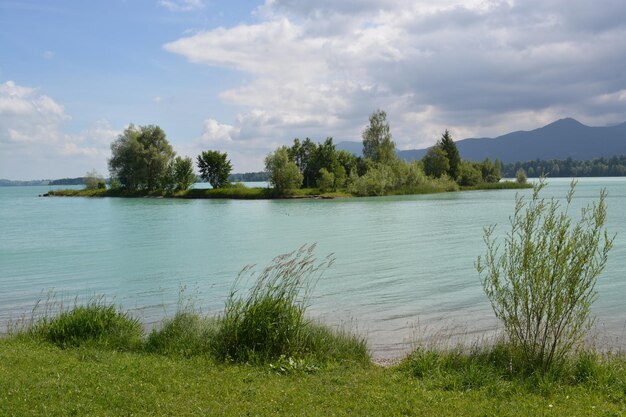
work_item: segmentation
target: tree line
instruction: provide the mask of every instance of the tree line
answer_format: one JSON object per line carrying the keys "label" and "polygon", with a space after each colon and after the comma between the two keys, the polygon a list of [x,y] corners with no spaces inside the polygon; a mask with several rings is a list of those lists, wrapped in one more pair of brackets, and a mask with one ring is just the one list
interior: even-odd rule
{"label": "tree line", "polygon": [[536,160],[524,162],[519,162],[503,165],[502,172],[505,177],[513,177],[521,169],[530,177],[539,177],[543,175],[550,177],[579,177],[626,176],[626,155],[621,155],[608,158],[603,157],[591,160],[574,160],[571,158],[564,160]]}
{"label": "tree line", "polygon": [[[397,157],[389,123],[385,111],[377,110],[370,115],[368,125],[362,133],[363,153],[362,158],[344,150],[337,150],[332,137],[318,143],[308,138],[303,140],[296,138],[291,146],[282,146],[265,157],[265,176],[273,189],[279,194],[287,194],[291,191],[302,188],[313,188],[325,192],[344,191],[358,196],[413,193],[421,190],[434,191],[456,190],[461,186],[473,186],[483,183],[499,182],[501,175],[501,163],[497,160],[493,162],[488,159],[481,162],[463,161],[448,130],[420,161],[407,162]],[[197,180],[192,158],[177,156],[161,128],[155,125],[141,126],[130,125],[111,145],[111,157],[108,162],[112,187],[131,192],[147,192],[164,191],[170,193],[189,189]],[[201,179],[210,183],[214,189],[230,186],[232,166],[227,153],[216,150],[206,150],[196,157],[196,165]],[[86,180],[87,188],[105,188],[104,179],[95,172],[88,173]],[[249,173],[242,176],[260,178],[259,173]]]}
{"label": "tree line", "polygon": [[356,195],[382,195],[392,193],[410,193],[418,189],[445,190],[452,190],[462,186],[474,186],[481,183],[498,182],[501,176],[501,163],[497,160],[493,162],[488,159],[481,162],[463,161],[450,133],[446,130],[435,146],[431,147],[422,160],[409,162],[398,159],[386,113],[378,109],[369,118],[369,124],[362,133],[363,153],[362,158],[344,150],[337,150],[332,137],[328,137],[325,141],[317,144],[307,137],[303,142],[297,137],[291,146],[282,146],[266,157],[265,164],[271,186],[282,192],[298,188],[318,188],[322,191],[334,191],[342,189]]}

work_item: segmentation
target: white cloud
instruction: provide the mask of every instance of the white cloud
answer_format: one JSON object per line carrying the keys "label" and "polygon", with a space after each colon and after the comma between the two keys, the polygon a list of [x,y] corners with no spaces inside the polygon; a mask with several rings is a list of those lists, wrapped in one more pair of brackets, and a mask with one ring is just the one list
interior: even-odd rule
{"label": "white cloud", "polygon": [[72,118],[65,111],[64,106],[46,95],[42,95],[36,88],[21,86],[12,81],[8,81],[0,85],[0,178],[47,178],[71,175],[81,175],[88,170],[96,167],[102,172],[106,172],[106,160],[109,155],[110,144],[122,130],[113,128],[107,120],[97,121],[91,126],[77,133],[68,133],[66,125]]}
{"label": "white cloud", "polygon": [[55,55],[53,51],[47,50],[48,51],[44,51],[44,54],[43,52],[42,57],[48,60],[49,60],[53,59]]}
{"label": "white cloud", "polygon": [[[255,12],[258,22],[210,30],[190,35],[164,45],[165,50],[185,56],[190,62],[238,70],[252,77],[247,82],[221,92],[220,97],[240,109],[239,115],[228,125],[231,130],[230,147],[253,139],[260,145],[265,139],[269,151],[274,143],[285,143],[297,136],[311,136],[319,140],[331,134],[338,140],[358,140],[370,113],[377,108],[387,109],[396,141],[401,148],[429,146],[446,127],[457,133],[456,137],[495,135],[517,129],[531,129],[565,116],[577,117],[587,123],[605,123],[626,120],[622,97],[626,86],[622,69],[626,64],[626,3],[618,0],[604,0],[588,5],[561,0],[420,1],[402,0],[392,3],[379,0],[359,0],[335,1],[269,0]],[[214,120],[215,126],[226,126]]]}
{"label": "white cloud", "polygon": [[161,6],[171,11],[178,12],[185,12],[197,10],[201,9],[205,7],[203,0],[159,0],[158,3]]}

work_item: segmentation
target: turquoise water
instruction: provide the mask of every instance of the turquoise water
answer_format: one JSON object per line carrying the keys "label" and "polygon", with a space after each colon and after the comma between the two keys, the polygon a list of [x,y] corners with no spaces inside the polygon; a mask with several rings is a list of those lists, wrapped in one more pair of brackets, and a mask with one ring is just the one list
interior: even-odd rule
{"label": "turquoise water", "polygon": [[[38,198],[51,187],[0,187],[0,324],[28,313],[38,299],[45,299],[50,290],[66,300],[100,294],[138,315],[148,325],[175,311],[181,287],[205,313],[219,312],[238,272],[247,264],[267,265],[274,256],[293,250],[306,243],[317,243],[318,258],[333,252],[337,260],[315,287],[310,314],[330,324],[348,326],[366,335],[376,356],[398,356],[421,331],[455,333],[470,337],[494,330],[496,323],[474,267],[477,256],[484,253],[483,227],[497,223],[499,236],[505,234],[517,191],[480,191],[414,196],[326,200],[284,200],[270,201],[138,199]],[[626,320],[626,179],[580,179],[575,200],[576,208],[597,199],[602,186],[608,189],[608,230],[618,234],[609,261],[597,287],[599,295],[593,311],[598,317],[598,330],[609,340],[623,344]],[[570,180],[552,179],[543,195],[564,197]]]}

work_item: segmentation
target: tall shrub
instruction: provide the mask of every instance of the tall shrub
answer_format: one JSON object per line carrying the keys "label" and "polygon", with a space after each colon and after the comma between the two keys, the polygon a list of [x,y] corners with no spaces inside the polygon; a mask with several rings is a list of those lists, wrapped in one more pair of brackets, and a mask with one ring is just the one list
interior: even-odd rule
{"label": "tall shrub", "polygon": [[605,266],[613,240],[608,235],[604,226],[606,215],[606,190],[601,191],[599,201],[582,209],[580,219],[574,223],[568,213],[574,193],[575,181],[571,186],[563,210],[559,201],[540,198],[539,194],[546,183],[542,180],[534,188],[530,201],[517,196],[514,215],[511,219],[511,230],[506,236],[502,250],[493,235],[495,227],[485,228],[484,239],[487,247],[485,257],[479,257],[476,265],[486,293],[496,315],[502,322],[510,341],[519,350],[527,370],[545,372],[563,359],[582,338],[586,329],[591,325],[590,308],[596,296],[595,286],[597,279]]}

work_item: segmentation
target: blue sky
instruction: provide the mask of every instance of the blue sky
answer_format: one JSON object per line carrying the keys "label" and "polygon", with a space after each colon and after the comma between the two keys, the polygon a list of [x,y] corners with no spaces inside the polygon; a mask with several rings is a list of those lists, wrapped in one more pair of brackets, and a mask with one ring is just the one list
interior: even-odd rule
{"label": "blue sky", "polygon": [[276,147],[307,136],[320,141],[329,135],[337,140],[359,140],[369,114],[380,107],[388,112],[394,138],[400,149],[430,146],[446,128],[458,139],[475,136],[494,136],[518,129],[532,129],[563,117],[574,117],[591,126],[626,122],[626,2],[615,0],[569,2],[565,0],[489,0],[387,1],[379,0],[309,1],[297,0],[231,1],[206,0],[0,1],[0,178],[33,179],[81,176],[93,168],[106,175],[110,144],[129,123],[161,125],[178,154],[195,157],[203,149],[218,149],[229,153],[236,172],[262,170],[264,156]]}

